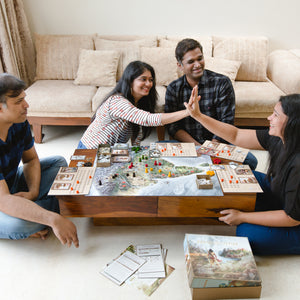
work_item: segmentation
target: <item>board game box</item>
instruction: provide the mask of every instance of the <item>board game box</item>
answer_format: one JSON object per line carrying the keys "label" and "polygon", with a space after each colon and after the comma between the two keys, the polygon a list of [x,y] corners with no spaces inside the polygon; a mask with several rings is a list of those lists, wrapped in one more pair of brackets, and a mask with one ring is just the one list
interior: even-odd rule
{"label": "board game box", "polygon": [[222,288],[249,287],[257,287],[256,297],[260,295],[261,285],[261,281],[248,239],[244,237],[209,235],[185,234],[184,247],[186,265],[189,284],[192,289]]}

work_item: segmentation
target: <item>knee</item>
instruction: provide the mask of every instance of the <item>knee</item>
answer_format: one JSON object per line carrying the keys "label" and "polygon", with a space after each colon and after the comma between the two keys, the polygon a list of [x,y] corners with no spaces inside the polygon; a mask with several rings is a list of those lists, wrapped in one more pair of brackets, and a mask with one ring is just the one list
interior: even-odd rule
{"label": "knee", "polygon": [[20,219],[8,216],[8,219],[7,217],[4,225],[2,221],[1,223],[0,238],[5,239],[13,239],[15,240],[28,238],[31,235],[46,228],[46,226],[41,224],[36,223]]}
{"label": "knee", "polygon": [[57,155],[57,156],[52,157],[53,161],[53,165],[60,167],[64,167],[68,166],[66,159],[64,157],[60,156]]}

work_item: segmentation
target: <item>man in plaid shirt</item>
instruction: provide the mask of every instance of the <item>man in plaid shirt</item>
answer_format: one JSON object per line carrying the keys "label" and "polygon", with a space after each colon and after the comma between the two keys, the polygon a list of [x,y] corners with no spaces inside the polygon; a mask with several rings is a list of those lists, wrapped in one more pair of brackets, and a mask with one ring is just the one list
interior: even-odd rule
{"label": "man in plaid shirt", "polygon": [[[194,86],[198,85],[198,92],[201,97],[199,104],[201,112],[213,118],[225,123],[233,124],[235,112],[235,96],[233,87],[230,79],[226,76],[205,69],[205,64],[202,46],[198,41],[191,39],[184,39],[177,44],[175,52],[178,66],[185,75],[170,83],[167,89],[165,99],[165,112],[174,112],[185,108],[184,102],[188,102]],[[187,117],[183,119],[167,126],[168,132],[171,137],[181,142],[191,142],[200,145],[206,140],[225,142],[224,140],[214,135],[202,126],[201,124],[191,117]],[[252,169],[256,169],[257,160],[250,152],[245,162],[249,164]]]}

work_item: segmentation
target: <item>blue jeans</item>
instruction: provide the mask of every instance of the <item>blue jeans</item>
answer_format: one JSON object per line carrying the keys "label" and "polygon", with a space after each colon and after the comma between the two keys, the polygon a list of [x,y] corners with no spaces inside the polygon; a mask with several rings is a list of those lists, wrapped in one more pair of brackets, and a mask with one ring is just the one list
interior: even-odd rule
{"label": "blue jeans", "polygon": [[[49,190],[55,178],[60,167],[67,166],[67,162],[63,157],[59,156],[51,156],[53,157],[45,158],[40,160],[41,168],[41,174],[40,191],[37,200],[34,202],[38,205],[46,209],[54,212],[59,213],[59,204],[57,199],[53,196],[47,196]],[[10,216],[4,213],[0,212],[0,239],[24,239],[37,232],[42,230],[46,228],[45,225],[32,222]],[[20,191],[28,191],[23,172],[23,168],[21,165],[18,169],[14,183],[10,191],[11,195]]]}
{"label": "blue jeans", "polygon": [[78,144],[77,149],[87,149],[85,145],[81,142],[81,139]]}
{"label": "blue jeans", "polygon": [[[300,226],[288,227],[271,227],[245,223],[244,223],[237,226],[236,235],[241,236],[248,237],[251,246],[254,254],[263,255],[295,254],[300,254]],[[270,185],[266,178],[265,174],[255,171],[254,174],[262,188],[264,192],[257,195],[255,210],[257,211],[278,210],[284,209],[283,208],[278,198],[271,192]]]}

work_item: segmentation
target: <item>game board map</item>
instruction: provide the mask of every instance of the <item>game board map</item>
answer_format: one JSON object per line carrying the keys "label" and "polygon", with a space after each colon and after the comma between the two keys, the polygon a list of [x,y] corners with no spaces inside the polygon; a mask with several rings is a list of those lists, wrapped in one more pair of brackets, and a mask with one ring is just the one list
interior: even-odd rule
{"label": "game board map", "polygon": [[248,239],[244,237],[209,235],[186,234],[184,241],[184,248],[186,267],[190,288],[210,288],[217,287],[221,288],[232,287],[238,287],[261,286],[261,281]]}
{"label": "game board map", "polygon": [[211,162],[211,158],[205,154],[200,157],[161,157],[157,158],[149,156],[149,147],[143,147],[137,152],[130,151],[131,162],[127,163],[113,163],[110,167],[102,168],[97,168],[94,177],[90,192],[87,196],[112,196],[119,195],[124,196],[129,195],[166,196],[178,195],[189,196],[223,196],[222,191],[216,175],[211,178],[214,188],[205,190],[199,190],[195,184],[196,174],[205,174],[210,168]]}
{"label": "game board map", "polygon": [[91,186],[96,168],[92,167],[61,167],[58,172],[48,194],[49,195],[77,195],[88,194]]}
{"label": "game board map", "polygon": [[197,154],[199,155],[204,154],[208,155],[222,159],[230,160],[231,161],[244,162],[245,159],[249,151],[248,149],[242,148],[237,146],[221,143],[220,143],[207,140],[198,148],[197,149]]}
{"label": "game board map", "polygon": [[263,192],[252,171],[248,165],[235,165],[233,164],[229,165],[225,165],[212,165],[211,167],[216,173],[220,183],[222,189],[224,193],[259,193]]}

